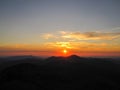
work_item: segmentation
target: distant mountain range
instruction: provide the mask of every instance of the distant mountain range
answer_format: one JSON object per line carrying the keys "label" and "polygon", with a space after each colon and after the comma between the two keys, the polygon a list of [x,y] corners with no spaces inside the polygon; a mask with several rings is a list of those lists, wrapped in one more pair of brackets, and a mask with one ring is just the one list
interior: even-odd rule
{"label": "distant mountain range", "polygon": [[25,89],[32,90],[49,90],[47,89],[54,90],[80,90],[120,90],[120,60],[118,59],[104,58],[100,58],[82,57],[75,55],[70,55],[72,56],[64,57],[60,57],[52,56],[45,59],[39,57],[31,56],[20,56],[6,57],[0,58],[0,90],[10,90],[8,89],[17,90]]}

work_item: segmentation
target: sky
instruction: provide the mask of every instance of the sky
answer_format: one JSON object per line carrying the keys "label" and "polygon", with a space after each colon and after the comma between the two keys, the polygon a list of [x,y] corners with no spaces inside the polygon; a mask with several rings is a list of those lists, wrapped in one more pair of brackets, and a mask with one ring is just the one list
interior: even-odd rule
{"label": "sky", "polygon": [[[47,56],[56,55],[54,56],[75,54],[82,56],[120,56],[120,0],[0,0],[0,56],[19,55],[28,55]],[[67,53],[62,52],[66,49]]]}

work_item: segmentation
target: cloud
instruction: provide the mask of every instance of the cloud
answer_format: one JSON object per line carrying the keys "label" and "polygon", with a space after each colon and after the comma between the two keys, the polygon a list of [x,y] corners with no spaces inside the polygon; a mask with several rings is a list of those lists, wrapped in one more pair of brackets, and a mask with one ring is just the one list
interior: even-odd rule
{"label": "cloud", "polygon": [[56,42],[56,46],[58,46],[62,48],[72,48],[72,46],[70,42]]}
{"label": "cloud", "polygon": [[57,48],[62,49],[66,48],[67,49],[73,49],[82,50],[85,49],[83,50],[90,48],[88,49],[95,48],[105,48],[111,45],[107,44],[108,43],[96,43],[82,42],[52,42],[50,43],[46,43],[46,46],[53,48]]}
{"label": "cloud", "polygon": [[41,37],[45,39],[56,38],[56,36],[54,34],[47,33],[40,35],[43,36]]}
{"label": "cloud", "polygon": [[70,42],[48,42],[50,43],[45,43],[46,46],[53,48],[66,48],[70,49],[73,48],[73,47]]}
{"label": "cloud", "polygon": [[111,43],[113,44],[98,42],[100,43],[93,42],[79,41],[81,42],[76,41],[72,42],[66,41],[67,42],[58,41],[56,42],[48,42],[42,43],[38,45],[39,44],[34,45],[36,44],[22,44],[6,45],[0,45],[0,52],[4,52],[7,51],[7,52],[11,51],[9,52],[14,51],[20,51],[18,52],[23,51],[30,51],[28,52],[32,51],[33,53],[33,51],[37,52],[39,51],[46,52],[44,51],[48,52],[52,52],[61,50],[66,49],[67,49],[73,52],[75,51],[86,52],[97,52],[95,51],[100,52],[116,52],[120,51],[120,49],[119,44]]}
{"label": "cloud", "polygon": [[84,40],[108,40],[115,39],[120,37],[120,33],[112,32],[87,32],[83,33],[77,32],[71,32],[71,33],[63,35],[62,37],[67,39],[71,39]]}
{"label": "cloud", "polygon": [[64,35],[68,33],[70,32],[64,31],[59,31],[57,32],[63,35]]}
{"label": "cloud", "polygon": [[120,27],[114,27],[116,28],[112,28],[111,30],[118,31],[120,31]]}
{"label": "cloud", "polygon": [[59,31],[59,32],[52,34],[47,33],[43,34],[42,35],[43,38],[46,39],[54,39],[55,38],[59,40],[63,40],[67,39],[68,41],[83,40],[111,40],[115,39],[120,38],[120,32],[98,32],[100,31],[92,32],[83,32],[85,33],[77,32],[63,31]]}

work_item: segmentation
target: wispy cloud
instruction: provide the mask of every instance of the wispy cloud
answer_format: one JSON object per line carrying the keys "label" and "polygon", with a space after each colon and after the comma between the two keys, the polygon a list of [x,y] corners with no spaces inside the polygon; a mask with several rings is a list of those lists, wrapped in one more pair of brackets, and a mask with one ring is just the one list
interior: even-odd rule
{"label": "wispy cloud", "polygon": [[55,38],[57,37],[53,34],[47,33],[45,33],[40,36],[45,39]]}
{"label": "wispy cloud", "polygon": [[83,32],[85,33],[77,32],[70,32],[66,31],[68,32],[64,31],[59,31],[59,32],[52,34],[47,33],[42,35],[42,37],[46,39],[51,39],[49,38],[53,39],[52,38],[62,39],[60,40],[65,39],[66,39],[70,41],[79,40],[110,40],[120,38],[120,32],[98,32],[100,31],[94,32]]}
{"label": "wispy cloud", "polygon": [[[90,32],[79,32],[63,31],[59,31],[55,33],[54,31],[54,34],[51,35],[53,36],[47,39],[51,39],[49,40],[48,41],[50,42],[45,41],[47,42],[45,44],[47,48],[54,49],[54,50],[57,49],[62,49],[64,48],[69,49],[73,51],[75,50],[78,51],[84,51],[89,52],[87,51],[94,52],[92,51],[107,52],[120,51],[119,42],[114,42],[119,39],[120,39],[120,32],[102,32],[98,31]],[[56,36],[56,39],[52,41],[51,40],[52,38],[53,40]],[[113,41],[110,41],[111,40]]]}
{"label": "wispy cloud", "polygon": [[120,37],[120,33],[115,33],[109,32],[111,33],[107,32],[87,32],[83,33],[77,32],[72,32],[68,34],[62,36],[63,38],[74,39],[72,38],[79,40],[108,40],[115,39]]}
{"label": "wispy cloud", "polygon": [[87,51],[92,52],[96,51],[101,52],[106,52],[119,51],[120,49],[119,45],[104,43],[93,43],[82,41],[80,42],[56,42],[46,43],[47,46],[52,48],[53,49],[64,49],[64,48],[74,51],[82,51],[83,52],[84,51],[89,52]]}
{"label": "wispy cloud", "polygon": [[112,28],[111,30],[118,31],[120,31],[120,27],[114,27],[116,28]]}
{"label": "wispy cloud", "polygon": [[[2,55],[8,52],[10,53],[8,55],[12,53],[13,51],[15,56],[17,54],[15,53],[22,54],[22,52],[24,52],[28,54],[31,53],[29,54],[33,54],[34,51],[35,54],[39,54],[38,55],[43,53],[44,55],[45,53],[49,54],[60,52],[64,49],[66,49],[72,53],[78,52],[81,53],[99,53],[97,52],[103,53],[108,52],[106,53],[111,52],[118,52],[119,54],[120,50],[119,44],[117,45],[113,43],[114,44],[103,43],[99,43],[82,41],[80,42],[76,41],[72,42],[66,41],[67,42],[58,41],[56,42],[47,42],[43,44],[35,45],[28,44],[24,44],[8,45],[3,45],[5,46],[0,45],[0,55]],[[21,53],[18,53],[19,52]]]}
{"label": "wispy cloud", "polygon": [[[120,38],[120,32],[97,32],[99,31],[95,32],[83,32],[85,33],[77,32],[64,31],[60,31],[58,32],[51,33],[49,34],[50,33],[45,33],[41,35],[43,37],[41,38],[47,39],[44,43],[34,44],[21,44],[5,45],[0,45],[0,50],[1,52],[6,51],[43,51],[41,52],[46,51],[58,51],[64,49],[68,49],[72,51],[90,52],[116,52],[120,51],[120,43],[114,43],[113,41],[109,42],[110,41],[104,41],[102,42],[102,40],[110,40]],[[101,41],[99,41],[100,39]],[[55,40],[52,40],[53,39]]]}

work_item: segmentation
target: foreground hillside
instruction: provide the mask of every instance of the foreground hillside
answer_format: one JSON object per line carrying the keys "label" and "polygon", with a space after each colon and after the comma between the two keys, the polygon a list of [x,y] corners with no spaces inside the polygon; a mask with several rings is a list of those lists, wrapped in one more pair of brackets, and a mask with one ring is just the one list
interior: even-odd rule
{"label": "foreground hillside", "polygon": [[18,90],[24,89],[33,90],[78,90],[76,89],[83,90],[120,90],[120,77],[119,79],[120,73],[120,69],[119,60],[94,58],[89,58],[79,57],[75,55],[71,55],[73,56],[65,57],[50,57],[46,59],[43,59],[35,57],[30,56],[26,57],[19,57],[1,58],[0,69],[1,67],[0,78],[0,90],[9,90],[7,89]]}

